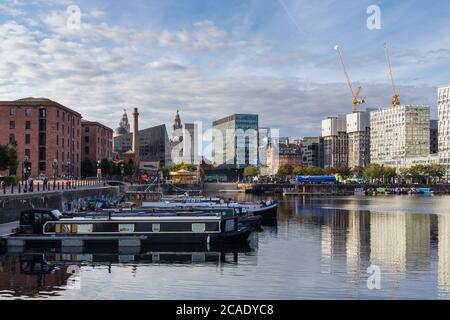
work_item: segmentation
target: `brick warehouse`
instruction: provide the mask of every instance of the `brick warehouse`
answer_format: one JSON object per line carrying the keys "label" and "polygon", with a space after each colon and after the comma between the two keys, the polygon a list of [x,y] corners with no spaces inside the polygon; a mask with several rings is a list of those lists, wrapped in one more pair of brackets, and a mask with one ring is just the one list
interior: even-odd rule
{"label": "brick warehouse", "polygon": [[113,152],[112,148],[113,144],[113,130],[98,122],[94,122],[82,120],[81,124],[82,126],[83,137],[82,142],[82,160],[87,159],[98,161],[104,159],[111,160],[113,156]]}
{"label": "brick warehouse", "polygon": [[17,176],[22,176],[24,158],[28,157],[31,163],[31,177],[36,177],[41,174],[49,177],[53,176],[52,163],[56,162],[56,172],[57,176],[71,175],[80,176],[81,148],[81,114],[74,111],[56,102],[42,98],[28,98],[15,101],[0,101],[0,144],[3,145],[16,140],[19,164],[17,170]]}

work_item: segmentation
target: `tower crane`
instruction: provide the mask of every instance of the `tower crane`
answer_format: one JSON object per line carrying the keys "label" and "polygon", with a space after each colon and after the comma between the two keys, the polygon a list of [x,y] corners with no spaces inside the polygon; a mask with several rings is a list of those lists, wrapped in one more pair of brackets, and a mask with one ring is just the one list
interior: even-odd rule
{"label": "tower crane", "polygon": [[351,92],[352,96],[352,113],[356,113],[358,110],[358,105],[366,103],[364,99],[360,98],[360,94],[362,89],[362,87],[358,87],[357,91],[355,92],[352,85],[343,56],[339,45],[337,45],[333,48],[337,51],[338,57],[341,63],[346,77],[347,83]]}
{"label": "tower crane", "polygon": [[398,89],[396,86],[395,81],[393,75],[391,60],[391,57],[389,47],[387,43],[384,43],[385,53],[386,51],[386,56],[388,64],[390,77],[391,78],[393,94],[392,99],[392,104],[394,107],[400,105],[400,97]]}

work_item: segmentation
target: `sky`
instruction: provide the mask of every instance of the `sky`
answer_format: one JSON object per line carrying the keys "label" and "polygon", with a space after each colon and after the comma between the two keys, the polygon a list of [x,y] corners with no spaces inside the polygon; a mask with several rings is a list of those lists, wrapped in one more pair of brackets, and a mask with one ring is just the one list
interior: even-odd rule
{"label": "sky", "polygon": [[[202,121],[205,131],[213,121],[234,113],[258,113],[261,126],[280,129],[280,136],[300,137],[320,135],[321,118],[351,112],[351,95],[334,48],[337,43],[342,49],[354,86],[363,86],[362,95],[366,102],[364,107],[377,108],[389,105],[392,93],[383,44],[387,42],[391,49],[395,80],[399,88],[402,103],[429,105],[435,118],[437,87],[450,83],[450,24],[448,20],[450,2],[434,0],[423,1],[329,0],[316,1],[304,0],[102,0],[77,1],[55,0],[0,0],[0,100],[13,100],[29,97],[47,97],[81,113],[85,119],[101,122],[113,128],[118,126],[124,107],[130,114],[135,106],[140,109],[140,129],[166,123],[170,128],[178,109],[183,122]],[[373,4],[380,8],[380,29],[368,29],[367,22],[373,13],[366,10]],[[81,12],[79,21],[70,9],[73,5]]]}

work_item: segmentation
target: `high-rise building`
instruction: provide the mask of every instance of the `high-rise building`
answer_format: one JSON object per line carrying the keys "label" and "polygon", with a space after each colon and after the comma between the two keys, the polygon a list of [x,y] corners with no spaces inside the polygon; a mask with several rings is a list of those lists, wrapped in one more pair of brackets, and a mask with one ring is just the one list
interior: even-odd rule
{"label": "high-rise building", "polygon": [[212,152],[213,162],[215,166],[226,166],[232,168],[243,168],[249,165],[257,166],[259,162],[258,159],[258,128],[258,115],[252,114],[235,114],[230,116],[223,118],[213,122],[212,145]]}
{"label": "high-rise building", "polygon": [[445,166],[446,170],[450,170],[450,85],[445,87],[440,87],[438,90],[438,149],[440,161],[441,165]]}
{"label": "high-rise building", "polygon": [[370,110],[363,112],[359,112],[347,114],[346,118],[346,122],[348,138],[348,165],[350,168],[359,167],[366,167],[370,162]]}
{"label": "high-rise building", "polygon": [[344,166],[348,166],[348,136],[346,126],[347,121],[345,115],[340,115],[336,117],[329,117],[328,119],[322,120],[322,135],[324,143],[324,168],[339,168]]}
{"label": "high-rise building", "polygon": [[426,157],[430,155],[430,110],[428,106],[406,105],[398,106],[371,112],[370,119],[371,136],[370,145],[370,158],[372,163],[399,168],[401,164],[406,162],[407,158]]}
{"label": "high-rise building", "polygon": [[27,167],[31,168],[30,176],[35,177],[39,175],[44,175],[51,177],[55,174],[59,176],[80,176],[81,152],[81,114],[49,99],[39,98],[27,98],[22,100],[0,102],[0,144],[4,145],[13,141],[17,143],[18,158],[19,164],[16,172],[11,172],[11,174],[23,175],[25,158],[28,162]]}
{"label": "high-rise building", "polygon": [[323,160],[324,162],[323,137],[305,137],[302,141],[301,148],[302,160],[304,166],[314,166],[323,168],[324,166]]}
{"label": "high-rise building", "polygon": [[87,159],[97,161],[104,159],[112,160],[113,154],[113,130],[110,128],[98,122],[94,122],[82,120],[81,124],[82,126],[82,160]]}
{"label": "high-rise building", "polygon": [[438,143],[439,145],[438,136],[438,120],[430,120],[430,154],[437,154],[438,152]]}

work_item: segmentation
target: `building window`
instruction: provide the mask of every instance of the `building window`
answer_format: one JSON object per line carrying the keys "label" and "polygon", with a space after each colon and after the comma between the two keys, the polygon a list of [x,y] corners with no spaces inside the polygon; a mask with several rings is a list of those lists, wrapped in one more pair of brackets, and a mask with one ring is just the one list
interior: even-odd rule
{"label": "building window", "polygon": [[30,130],[31,128],[31,121],[26,121],[25,124],[25,128],[26,130]]}
{"label": "building window", "polygon": [[9,139],[9,143],[12,144],[16,142],[15,137],[15,135],[14,134],[10,134]]}
{"label": "building window", "polygon": [[25,137],[25,144],[29,145],[31,142],[31,138],[30,134],[26,134]]}
{"label": "building window", "polygon": [[25,149],[25,156],[29,158],[31,158],[31,153],[30,149]]}
{"label": "building window", "polygon": [[10,108],[10,116],[15,116],[16,112],[16,108]]}
{"label": "building window", "polygon": [[25,116],[27,117],[31,117],[32,115],[32,110],[30,108],[26,108],[25,111]]}
{"label": "building window", "polygon": [[43,108],[39,110],[39,117],[42,118],[46,118],[46,111],[48,111],[44,108]]}
{"label": "building window", "polygon": [[15,129],[15,121],[10,121],[10,129],[13,130]]}

